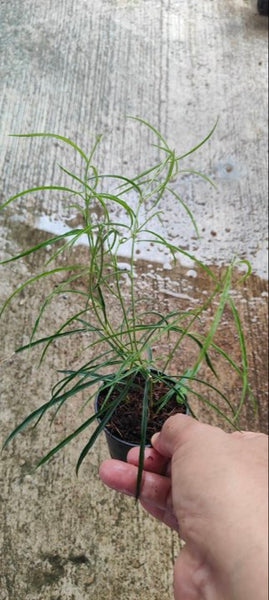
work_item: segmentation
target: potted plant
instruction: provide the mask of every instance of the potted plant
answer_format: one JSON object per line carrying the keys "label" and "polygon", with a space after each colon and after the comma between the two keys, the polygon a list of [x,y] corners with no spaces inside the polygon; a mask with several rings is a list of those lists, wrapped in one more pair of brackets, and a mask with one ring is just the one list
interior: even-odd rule
{"label": "potted plant", "polygon": [[[136,121],[147,127],[156,138],[160,160],[135,176],[99,173],[94,161],[94,153],[102,137],[97,137],[89,155],[68,138],[52,133],[34,133],[19,137],[50,137],[72,148],[83,164],[82,173],[74,173],[60,165],[61,170],[70,181],[70,185],[51,184],[23,190],[5,201],[0,207],[3,210],[24,195],[56,190],[65,194],[75,212],[80,214],[82,225],[41,241],[16,255],[3,259],[2,264],[22,259],[47,247],[50,255],[43,269],[15,289],[2,305],[1,315],[14,297],[30,284],[36,284],[42,278],[60,274],[65,276],[41,303],[29,342],[15,351],[19,352],[40,345],[42,349],[41,363],[53,341],[83,333],[88,336],[88,345],[79,367],[63,371],[47,402],[34,410],[10,433],[5,445],[26,426],[40,421],[48,410],[53,416],[78,394],[87,393],[86,406],[87,418],[43,457],[38,464],[43,464],[96,420],[97,425],[78,458],[77,471],[99,434],[105,429],[113,455],[125,458],[130,445],[140,445],[140,454],[137,487],[138,496],[145,448],[154,432],[159,430],[165,418],[177,411],[194,413],[191,400],[195,397],[209,406],[235,427],[245,399],[252,396],[248,381],[248,368],[244,337],[238,312],[231,294],[231,287],[240,283],[251,272],[248,261],[234,261],[218,275],[193,254],[163,237],[156,227],[166,196],[171,195],[182,211],[186,211],[198,236],[198,229],[194,216],[175,188],[178,176],[190,172],[211,181],[200,172],[180,168],[182,160],[203,146],[212,134],[215,128],[197,145],[180,156],[173,151],[158,130],[140,118]],[[204,273],[210,283],[208,296],[200,298],[197,306],[164,311],[162,307],[152,309],[149,299],[139,289],[136,278],[136,250],[145,242],[165,249],[173,260],[182,255],[193,261]],[[44,337],[37,337],[39,323],[50,303],[60,293],[71,294],[83,301],[83,305],[68,316],[55,331]],[[217,384],[198,374],[203,364],[213,377],[217,379],[217,373],[211,357],[212,353],[226,362],[242,383],[242,393],[238,404],[234,407]],[[225,348],[215,344],[215,334],[221,323],[223,312],[228,309],[231,314],[241,353],[241,362],[237,365]],[[178,362],[177,370],[170,368],[173,359],[188,341],[197,350],[186,369]],[[64,260],[68,254],[72,256],[75,244],[86,238],[87,244],[87,261],[82,263]],[[234,269],[239,263],[247,265],[247,273],[234,279]],[[201,333],[199,324],[210,310],[212,315],[206,331]],[[122,441],[126,445],[122,455],[117,454]],[[89,401],[95,402],[95,411],[89,410]],[[123,266],[121,258],[127,251],[128,258]],[[208,398],[208,391],[214,394],[214,401]],[[122,218],[116,217],[118,208]],[[123,291],[123,278],[127,285]]]}

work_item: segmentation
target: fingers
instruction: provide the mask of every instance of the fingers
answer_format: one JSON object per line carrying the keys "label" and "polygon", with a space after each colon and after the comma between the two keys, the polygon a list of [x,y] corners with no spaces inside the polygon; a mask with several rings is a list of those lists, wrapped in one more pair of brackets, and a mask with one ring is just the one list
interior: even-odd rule
{"label": "fingers", "polygon": [[157,452],[165,457],[170,458],[178,447],[184,442],[191,432],[197,428],[204,426],[191,417],[183,414],[177,414],[167,419],[162,428],[161,432],[154,435],[151,441],[152,445]]}
{"label": "fingers", "polygon": [[179,532],[179,529],[177,520],[173,513],[168,510],[164,509],[161,509],[153,505],[146,501],[141,501],[140,499],[140,502],[143,507],[147,512],[160,521],[172,529],[178,532]]}
{"label": "fingers", "polygon": [[[169,460],[154,450],[154,448],[145,448],[144,461],[144,470],[153,473],[158,473],[161,475],[167,475],[170,468],[170,460]],[[147,500],[141,500],[140,496],[140,503],[147,512],[154,517],[172,529],[178,532],[178,523],[174,513],[169,510],[157,507]],[[128,463],[133,465],[138,466],[139,456],[139,446],[130,450],[127,456]]]}
{"label": "fingers", "polygon": [[[143,470],[152,472],[164,475],[168,474],[167,473],[168,459],[160,454],[153,448],[145,448],[144,457]],[[127,455],[127,459],[128,463],[133,465],[138,466],[139,458],[139,448],[138,446],[131,449]]]}
{"label": "fingers", "polygon": [[[137,471],[137,466],[112,459],[107,459],[101,465],[99,471],[99,475],[102,481],[111,488],[128,495],[134,496],[136,491]],[[161,475],[147,471],[143,471],[139,500],[148,503],[154,507],[172,512],[172,506],[170,490],[171,490],[171,483],[170,479]]]}
{"label": "fingers", "polygon": [[[157,473],[148,471],[143,473],[141,490],[139,499],[142,506],[150,514],[174,530],[178,531],[178,524],[172,510],[171,490],[170,479],[162,476]],[[136,488],[137,470],[136,464],[138,461],[138,449],[134,448],[129,452],[130,458],[135,464],[127,463],[111,459],[104,461],[100,467],[99,474],[101,479],[105,484],[114,489],[128,495],[134,496]],[[159,457],[154,455],[153,449],[146,449],[147,456],[146,460],[152,455],[154,460],[148,462],[157,469],[164,466],[163,462],[158,462]]]}

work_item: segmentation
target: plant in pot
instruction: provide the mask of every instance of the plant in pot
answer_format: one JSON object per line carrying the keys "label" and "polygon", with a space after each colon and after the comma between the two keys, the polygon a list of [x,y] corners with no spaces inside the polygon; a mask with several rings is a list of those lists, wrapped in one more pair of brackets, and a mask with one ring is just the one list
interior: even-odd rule
{"label": "plant in pot", "polygon": [[[24,190],[11,197],[0,206],[1,210],[25,195],[35,195],[40,192],[62,192],[67,199],[71,210],[80,215],[82,225],[43,240],[13,256],[8,257],[0,264],[5,264],[47,249],[46,261],[43,268],[16,288],[5,301],[1,309],[2,315],[14,297],[31,284],[36,284],[43,278],[61,276],[61,281],[52,283],[50,294],[40,301],[40,308],[34,324],[29,342],[18,348],[17,352],[38,346],[42,347],[41,363],[53,341],[68,337],[85,334],[88,341],[79,367],[63,370],[48,400],[25,417],[8,436],[5,445],[28,425],[38,423],[49,410],[53,421],[57,413],[78,394],[84,394],[83,409],[87,414],[76,428],[40,459],[38,466],[43,464],[96,421],[97,425],[80,454],[77,463],[77,470],[101,432],[105,430],[112,456],[125,460],[129,448],[134,445],[140,446],[137,492],[138,497],[141,479],[144,450],[154,432],[159,430],[167,417],[177,412],[188,412],[195,417],[191,398],[198,399],[220,415],[233,427],[237,427],[238,417],[246,398],[253,399],[248,380],[248,366],[243,332],[238,312],[231,292],[232,286],[237,285],[250,273],[248,261],[234,261],[217,276],[213,270],[184,248],[165,239],[156,226],[168,196],[187,214],[198,237],[197,224],[191,211],[177,191],[176,183],[181,174],[191,173],[210,182],[209,178],[199,172],[180,167],[182,160],[203,146],[214,131],[215,126],[202,141],[182,155],[176,155],[158,130],[144,120],[136,118],[140,126],[147,127],[156,140],[160,160],[134,176],[100,173],[94,162],[94,154],[102,136],[97,136],[89,155],[69,138],[51,133],[35,133],[18,136],[33,138],[39,136],[53,138],[75,151],[82,165],[81,172],[75,173],[60,165],[61,173],[71,181],[66,185],[42,185]],[[178,256],[188,257],[203,272],[209,283],[206,297],[201,294],[199,301],[193,306],[164,311],[162,306],[152,308],[150,293],[140,289],[136,275],[136,262],[139,246],[146,243],[164,250],[175,261]],[[74,311],[49,335],[37,337],[38,328],[52,300],[62,293],[81,299],[80,309]],[[241,397],[235,406],[212,379],[218,379],[211,355],[226,362],[242,383]],[[238,340],[241,358],[238,364],[223,347],[214,342],[225,310],[229,311]],[[81,263],[76,260],[76,244],[86,239],[87,259]],[[193,348],[189,364],[183,368],[180,361],[180,353],[186,353],[186,342],[191,344]],[[239,263],[247,265],[246,273],[235,281],[234,270]],[[207,330],[201,332],[200,324],[207,315]],[[210,377],[206,378],[200,375],[203,364]],[[127,252],[128,258],[123,266],[122,258]],[[177,357],[177,368],[171,367]]]}

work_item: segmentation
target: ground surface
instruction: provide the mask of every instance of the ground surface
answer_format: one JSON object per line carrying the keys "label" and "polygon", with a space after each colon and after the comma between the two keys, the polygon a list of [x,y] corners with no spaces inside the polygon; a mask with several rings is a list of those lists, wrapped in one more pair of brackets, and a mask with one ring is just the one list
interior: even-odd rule
{"label": "ground surface", "polygon": [[[22,188],[48,183],[55,172],[55,162],[62,162],[71,169],[77,166],[72,152],[64,153],[58,143],[8,138],[9,132],[54,131],[71,137],[87,150],[97,132],[106,134],[97,155],[101,171],[124,170],[131,175],[148,163],[148,137],[124,119],[126,114],[139,115],[157,126],[181,154],[204,137],[219,116],[217,129],[205,149],[187,163],[208,173],[217,185],[217,191],[194,176],[183,177],[180,192],[194,212],[203,235],[198,248],[199,256],[216,269],[228,263],[235,254],[251,259],[254,271],[237,297],[245,330],[250,366],[250,379],[259,404],[256,417],[248,406],[242,415],[242,426],[265,431],[267,422],[266,374],[267,358],[267,286],[266,282],[267,186],[266,154],[267,150],[267,19],[257,15],[255,2],[240,0],[213,1],[137,0],[57,1],[12,0],[0,3],[1,43],[0,74],[1,88],[0,111],[1,148],[0,161],[0,201]],[[58,416],[52,429],[47,424],[16,439],[1,456],[1,511],[0,600],[115,600],[167,600],[171,598],[172,565],[180,544],[172,534],[149,518],[133,502],[103,488],[96,475],[101,460],[108,454],[103,440],[99,440],[77,479],[73,471],[79,449],[87,437],[65,449],[51,464],[33,474],[37,458],[64,434],[78,417],[74,405],[68,412]],[[38,306],[37,294],[30,288],[16,298],[0,322],[1,440],[29,410],[47,399],[56,377],[55,370],[77,362],[78,348],[73,342],[54,346],[43,368],[38,369],[39,351],[13,356],[14,348],[27,340]],[[57,197],[43,196],[24,200],[0,215],[1,258],[26,247],[27,242],[43,239],[44,231],[61,230],[78,216]],[[155,307],[176,308],[184,302],[194,302],[207,287],[201,272],[185,262],[172,270],[164,254],[155,255],[146,245],[139,257],[138,273],[140,282],[149,292]],[[160,226],[162,234],[194,251],[199,245],[184,215],[172,204],[165,207]],[[35,271],[39,264],[27,257],[19,263],[0,268],[0,297],[3,301],[12,289]],[[62,295],[41,325],[43,333],[69,314],[70,301]],[[232,400],[238,396],[238,385],[222,370],[221,377]],[[223,342],[237,354],[228,319],[223,330]],[[206,410],[199,415],[207,421],[217,421]],[[48,289],[45,282],[38,287],[42,298]]]}

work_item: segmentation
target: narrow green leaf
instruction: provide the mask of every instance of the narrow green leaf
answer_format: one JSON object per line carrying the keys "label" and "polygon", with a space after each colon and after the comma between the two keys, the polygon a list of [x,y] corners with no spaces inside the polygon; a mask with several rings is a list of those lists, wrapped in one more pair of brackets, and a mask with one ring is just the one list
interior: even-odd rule
{"label": "narrow green leaf", "polygon": [[[178,384],[180,388],[183,386],[187,389],[186,383],[185,382],[189,380],[190,381],[194,381],[201,384],[211,390],[223,399],[231,411],[234,416],[235,414],[235,409],[234,407],[226,395],[220,390],[215,386],[207,381],[199,378],[192,375],[191,370],[190,368],[187,372],[182,375],[183,376],[179,378]],[[195,394],[194,390],[192,390]]]}
{"label": "narrow green leaf", "polygon": [[229,295],[229,304],[231,308],[239,339],[242,367],[242,383],[243,383],[240,400],[235,414],[234,420],[237,421],[238,418],[243,406],[248,388],[248,365],[246,348],[244,336],[239,315],[234,303],[231,297]]}
{"label": "narrow green leaf", "polygon": [[138,468],[135,497],[136,501],[139,499],[140,490],[143,470],[144,456],[145,447],[146,443],[146,439],[148,416],[148,403],[149,401],[147,396],[152,395],[152,383],[149,377],[145,382],[142,410],[141,423],[141,435],[139,455]]}
{"label": "narrow green leaf", "polygon": [[37,244],[18,254],[13,256],[8,259],[7,259],[0,261],[0,264],[5,264],[19,259],[32,253],[49,245],[51,245],[65,238],[66,237],[75,236],[79,234],[85,230],[79,229],[74,229],[48,239]]}
{"label": "narrow green leaf", "polygon": [[59,451],[67,444],[70,442],[85,429],[90,426],[92,422],[102,415],[103,411],[102,410],[97,413],[93,415],[88,419],[73,432],[62,440],[62,441],[53,448],[37,463],[36,468],[40,467],[41,466],[47,462],[55,454]]}
{"label": "narrow green leaf", "polygon": [[143,124],[153,132],[161,141],[164,144],[165,148],[169,150],[169,148],[166,141],[158,130],[157,128],[156,128],[147,121],[139,117],[135,116],[127,115],[127,118],[140,122],[142,124]]}
{"label": "narrow green leaf", "polygon": [[[34,323],[31,334],[31,340],[34,338],[43,314],[46,309],[55,296],[59,294],[67,293],[65,286],[76,280],[78,278],[84,275],[88,272],[88,269],[85,269],[81,271],[79,270],[76,274],[69,277],[61,284],[59,284],[57,288],[53,288],[52,292],[46,296],[40,307],[39,311]],[[85,309],[76,314],[82,314],[88,309]],[[79,290],[73,290],[72,293],[79,293]],[[84,296],[83,292],[80,292],[82,296]]]}
{"label": "narrow green leaf", "polygon": [[217,187],[213,180],[210,177],[203,173],[199,171],[192,169],[184,169],[178,171],[178,174],[191,174],[196,175],[204,180],[216,189],[217,189]]}
{"label": "narrow green leaf", "polygon": [[41,413],[43,413],[51,406],[52,406],[59,401],[60,401],[60,397],[59,400],[56,397],[53,402],[49,401],[45,403],[41,406],[30,413],[23,421],[19,423],[19,425],[14,428],[4,442],[3,447],[3,449],[7,446],[14,437],[19,433],[30,423],[34,420],[34,419],[39,417]]}
{"label": "narrow green leaf", "polygon": [[192,212],[191,211],[186,204],[178,194],[171,188],[167,188],[167,192],[168,190],[179,202],[187,213],[193,225],[195,231],[198,238],[200,238],[200,236],[197,224]]}
{"label": "narrow green leaf", "polygon": [[88,442],[84,447],[81,453],[77,462],[76,469],[76,474],[78,474],[79,469],[84,459],[95,442],[98,437],[105,427],[119,403],[118,399],[113,402],[113,403],[111,407],[103,418],[90,438]]}
{"label": "narrow green leaf", "polygon": [[176,160],[181,160],[186,157],[198,150],[201,147],[208,141],[213,134],[217,126],[218,122],[219,119],[217,119],[214,125],[208,134],[203,139],[203,140],[193,147],[190,150],[179,156],[178,156]]}
{"label": "narrow green leaf", "polygon": [[[117,189],[119,189],[124,186],[125,183],[129,183],[129,187],[127,189],[123,190],[118,194],[121,195],[134,188],[138,193],[141,200],[142,196],[142,192],[139,186],[133,179],[120,175],[111,174],[107,173],[108,174],[99,174],[99,179],[114,179],[123,181],[124,183],[121,187],[120,185]],[[90,181],[95,178],[89,177],[86,181]]]}
{"label": "narrow green leaf", "polygon": [[64,271],[76,269],[81,269],[82,265],[71,265],[60,267],[55,268],[49,271],[45,271],[34,276],[28,279],[22,284],[16,288],[3,304],[0,310],[0,316],[1,316],[6,307],[10,302],[14,296],[18,294],[21,291],[28,285],[44,277],[48,276]]}
{"label": "narrow green leaf", "polygon": [[127,213],[130,218],[132,223],[135,218],[135,216],[134,212],[128,204],[120,198],[119,197],[112,194],[104,193],[100,194],[100,196],[105,199],[108,199],[112,201],[116,204],[119,204]]}
{"label": "narrow green leaf", "polygon": [[[113,414],[117,407],[123,400],[126,396],[135,376],[134,374],[125,386],[123,390],[115,400],[111,404],[107,409],[107,411],[105,415],[96,429],[88,442],[82,451],[77,462],[76,469],[76,473],[77,475],[82,462],[95,442],[99,435],[103,430]],[[113,381],[114,385],[118,382],[117,374]],[[110,389],[109,396],[112,390],[111,385],[110,381]],[[124,373],[124,379],[126,376]]]}
{"label": "narrow green leaf", "polygon": [[227,300],[228,300],[231,280],[232,264],[227,270],[222,292],[221,292],[218,305],[208,333],[204,340],[202,349],[200,351],[199,355],[195,364],[191,370],[192,375],[196,373],[208,349],[211,344],[216,331],[222,316]]}
{"label": "narrow green leaf", "polygon": [[[182,249],[181,247],[171,244],[160,235],[153,231],[145,229],[144,232],[148,233],[154,237],[156,241],[153,243],[158,243],[165,246],[166,248],[170,250],[171,254],[180,253],[189,258],[203,269],[210,277],[212,279],[216,282],[217,281],[216,277],[211,269],[201,261],[192,254]],[[143,242],[152,242],[152,239],[144,239]]]}
{"label": "narrow green leaf", "polygon": [[49,341],[53,341],[61,337],[68,336],[73,334],[85,332],[87,328],[77,328],[79,329],[70,330],[66,332],[57,333],[59,332],[57,332],[49,336],[46,336],[37,340],[34,340],[29,343],[19,347],[15,349],[15,353],[18,353],[30,348],[31,348],[37,345],[46,343]]}
{"label": "narrow green leaf", "polygon": [[107,324],[108,322],[106,310],[106,307],[104,297],[100,285],[97,286],[97,290],[98,296],[99,304],[101,308],[104,319],[104,323]]}
{"label": "narrow green leaf", "polygon": [[48,190],[53,191],[57,190],[60,191],[65,191],[74,195],[78,195],[81,196],[81,193],[74,190],[70,188],[64,186],[50,185],[47,185],[43,186],[39,186],[27,189],[20,192],[11,197],[7,200],[4,203],[0,204],[0,210],[7,206],[9,204],[13,201],[20,197],[29,193],[34,193],[40,191],[44,191]]}
{"label": "narrow green leaf", "polygon": [[68,137],[59,135],[59,134],[47,132],[32,132],[34,133],[20,134],[10,134],[10,137],[27,138],[41,137],[54,138],[64,142],[65,143],[70,146],[77,151],[86,162],[88,162],[88,158],[87,157],[80,147],[71,140]]}
{"label": "narrow green leaf", "polygon": [[185,386],[188,394],[189,393],[190,393],[194,395],[199,399],[205,404],[209,406],[211,408],[228,423],[234,429],[239,430],[237,426],[235,424],[234,420],[232,420],[214,403],[210,401],[209,401],[207,397],[200,394],[196,391],[191,388],[187,385]]}
{"label": "narrow green leaf", "polygon": [[235,261],[235,266],[244,265],[247,267],[247,271],[246,272],[236,283],[237,286],[241,284],[243,282],[248,278],[252,271],[252,268],[250,262],[246,259],[243,259]]}

